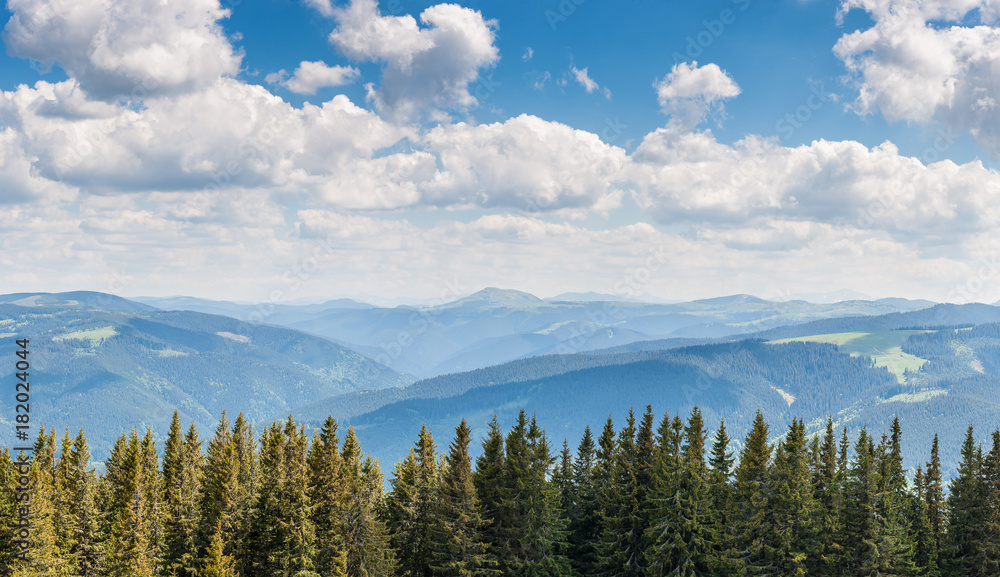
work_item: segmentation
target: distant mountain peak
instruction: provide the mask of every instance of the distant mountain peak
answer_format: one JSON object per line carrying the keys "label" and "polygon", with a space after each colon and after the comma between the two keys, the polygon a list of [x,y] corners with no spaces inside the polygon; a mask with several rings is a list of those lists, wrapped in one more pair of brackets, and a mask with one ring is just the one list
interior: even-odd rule
{"label": "distant mountain peak", "polygon": [[691,301],[692,303],[716,305],[739,304],[746,304],[750,303],[763,304],[770,302],[755,296],[747,294],[737,294],[734,295]]}
{"label": "distant mountain peak", "polygon": [[506,307],[534,306],[545,301],[529,293],[510,289],[502,289],[494,287],[487,287],[477,292],[447,304],[443,307],[483,306]]}
{"label": "distant mountain peak", "polygon": [[141,303],[110,294],[92,291],[68,291],[70,292],[52,293],[41,292],[33,293],[17,293],[0,295],[0,304],[10,304],[25,307],[60,307],[102,310],[131,311],[154,311],[154,307]]}

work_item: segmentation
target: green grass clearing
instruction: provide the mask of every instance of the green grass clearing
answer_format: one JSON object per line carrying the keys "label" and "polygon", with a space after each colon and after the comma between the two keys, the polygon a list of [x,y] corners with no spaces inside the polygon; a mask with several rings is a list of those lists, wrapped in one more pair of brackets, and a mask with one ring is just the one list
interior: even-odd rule
{"label": "green grass clearing", "polygon": [[117,333],[111,325],[107,327],[91,329],[92,330],[77,331],[53,337],[54,341],[73,340],[85,340],[89,341],[91,346],[96,346],[108,338],[116,335]]}
{"label": "green grass clearing", "polygon": [[920,330],[895,330],[893,331],[851,332],[816,335],[771,341],[767,344],[779,344],[791,342],[814,342],[834,344],[844,353],[854,356],[861,355],[873,358],[878,366],[883,366],[896,376],[900,383],[905,383],[904,370],[918,371],[928,360],[908,354],[902,351],[901,347],[910,336],[934,331]]}

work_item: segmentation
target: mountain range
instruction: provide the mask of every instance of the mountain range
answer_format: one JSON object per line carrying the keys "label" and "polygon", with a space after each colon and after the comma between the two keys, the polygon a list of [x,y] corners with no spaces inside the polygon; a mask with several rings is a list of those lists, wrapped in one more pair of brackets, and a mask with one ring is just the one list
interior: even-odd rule
{"label": "mountain range", "polygon": [[[776,426],[802,416],[812,433],[823,427],[827,416],[853,433],[863,425],[879,436],[894,415],[907,416],[907,467],[925,460],[932,434],[940,433],[943,447],[958,447],[967,425],[993,430],[1000,421],[1000,406],[994,399],[1000,379],[1000,308],[984,304],[944,305],[899,299],[821,304],[794,301],[775,303],[744,294],[675,304],[610,301],[546,301],[524,292],[489,289],[438,306],[381,308],[354,301],[266,306],[183,297],[131,299],[89,292],[0,295],[0,358],[13,359],[15,338],[31,339],[32,424],[85,429],[100,462],[120,432],[150,426],[161,440],[175,407],[207,435],[223,411],[243,411],[257,427],[291,414],[310,429],[329,415],[355,427],[365,449],[388,464],[404,456],[423,422],[433,427],[442,446],[463,416],[480,435],[494,413],[505,428],[521,409],[536,412],[552,443],[576,443],[586,424],[598,429],[609,416],[620,425],[630,410],[643,411],[648,403],[657,415],[685,414],[697,404],[711,425],[724,418],[733,437],[739,441],[758,409]],[[0,399],[0,422],[11,432],[14,399]],[[398,344],[399,354],[385,362],[390,353],[378,341]],[[14,362],[0,367],[0,377],[13,380]],[[957,455],[945,454],[946,468],[957,462]],[[422,369],[401,372],[394,364]]]}
{"label": "mountain range", "polygon": [[318,305],[298,306],[281,304],[267,307],[191,299],[139,299],[145,304],[168,310],[191,310],[246,320],[263,316],[263,322],[299,330],[331,340],[366,355],[401,372],[423,378],[475,369],[544,354],[582,352],[654,339],[675,338],[719,338],[832,317],[880,315],[922,309],[935,304],[928,301],[896,299],[818,304],[801,301],[773,302],[746,294],[671,304],[601,299],[607,296],[594,293],[564,295],[582,300],[544,300],[522,291],[488,288],[439,306],[382,308],[342,299]]}

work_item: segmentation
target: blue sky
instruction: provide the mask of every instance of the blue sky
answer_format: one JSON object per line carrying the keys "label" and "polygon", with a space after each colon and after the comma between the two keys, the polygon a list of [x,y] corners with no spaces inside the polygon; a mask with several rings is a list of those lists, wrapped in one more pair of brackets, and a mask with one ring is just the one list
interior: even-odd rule
{"label": "blue sky", "polygon": [[[6,55],[0,58],[0,214],[8,290],[105,290],[126,296],[179,294],[255,301],[343,295],[382,300],[434,298],[446,290],[504,286],[547,296],[566,291],[633,292],[680,300],[743,292],[774,299],[846,288],[870,294],[963,302],[1000,300],[998,256],[1000,117],[994,109],[1000,86],[998,4],[993,0],[756,0],[672,1],[525,0],[458,4],[362,0],[178,0],[165,6],[151,0],[84,0],[69,6],[56,0],[9,0],[3,14]],[[652,271],[649,254],[669,254]]]}

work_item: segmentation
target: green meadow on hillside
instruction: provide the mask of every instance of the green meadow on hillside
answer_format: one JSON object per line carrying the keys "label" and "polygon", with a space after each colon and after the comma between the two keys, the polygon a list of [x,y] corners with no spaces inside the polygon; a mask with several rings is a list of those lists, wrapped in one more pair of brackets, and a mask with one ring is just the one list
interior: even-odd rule
{"label": "green meadow on hillside", "polygon": [[920,330],[888,330],[884,331],[832,333],[769,341],[768,344],[781,344],[791,342],[813,342],[835,344],[841,352],[855,356],[867,356],[872,358],[878,366],[883,366],[897,377],[900,383],[905,383],[904,371],[918,371],[929,360],[903,352],[902,347],[909,337],[915,334],[923,334],[936,331]]}

